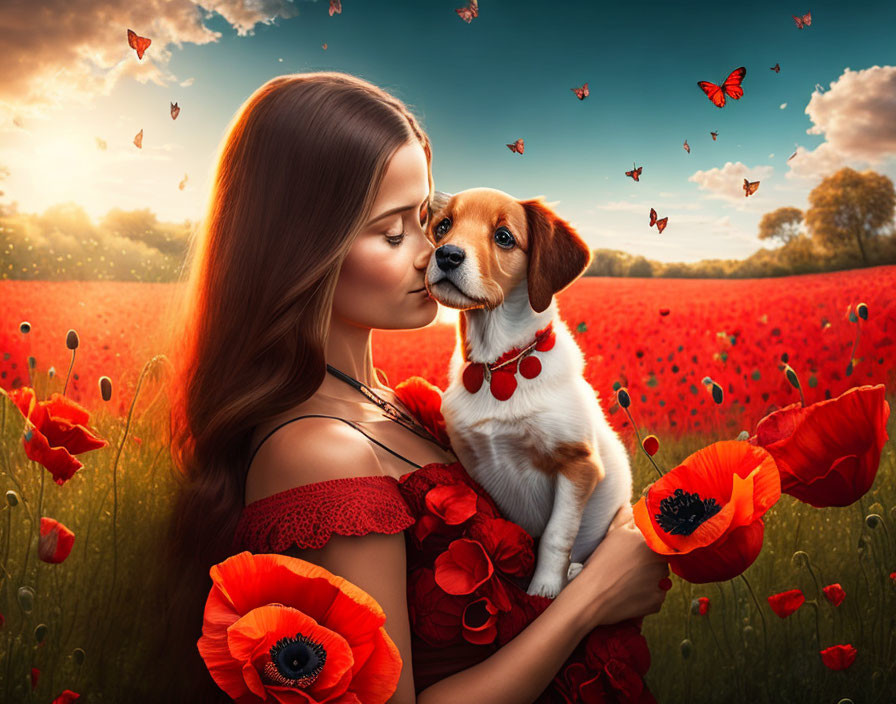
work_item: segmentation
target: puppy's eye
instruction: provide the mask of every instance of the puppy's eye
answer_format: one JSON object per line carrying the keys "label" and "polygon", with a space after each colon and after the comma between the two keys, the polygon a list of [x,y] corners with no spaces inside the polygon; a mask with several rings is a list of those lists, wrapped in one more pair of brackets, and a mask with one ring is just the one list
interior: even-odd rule
{"label": "puppy's eye", "polygon": [[437,240],[444,236],[450,230],[451,222],[450,218],[443,218],[434,228],[433,232],[437,236],[436,239]]}
{"label": "puppy's eye", "polygon": [[504,227],[501,227],[496,230],[494,238],[496,243],[501,247],[507,249],[512,248],[515,244],[515,239],[508,229]]}

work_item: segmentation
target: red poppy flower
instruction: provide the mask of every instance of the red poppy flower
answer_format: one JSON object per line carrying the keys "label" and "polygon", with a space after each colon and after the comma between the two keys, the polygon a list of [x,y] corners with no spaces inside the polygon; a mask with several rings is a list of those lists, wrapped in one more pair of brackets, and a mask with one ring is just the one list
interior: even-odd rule
{"label": "red poppy flower", "polygon": [[482,545],[478,541],[461,538],[451,542],[447,550],[437,557],[435,561],[435,581],[447,594],[462,595],[470,594],[489,579],[494,574],[494,568]]}
{"label": "red poppy flower", "polygon": [[477,495],[470,487],[463,483],[436,486],[428,492],[425,497],[426,506],[434,514],[443,520],[446,524],[455,525],[462,523],[472,516],[476,511]]}
{"label": "red poppy flower", "polygon": [[633,516],[649,547],[659,554],[669,556],[670,571],[693,583],[728,580],[742,573],[757,557],[761,548],[764,530],[762,516],[780,498],[780,480],[771,455],[762,448],[741,441],[720,441],[699,450],[651,485],[647,493],[633,507]]}
{"label": "red poppy flower", "polygon": [[408,576],[408,588],[409,620],[415,634],[431,645],[437,647],[460,643],[463,628],[462,619],[469,598],[446,594],[435,582],[433,570],[427,567],[416,569]]}
{"label": "red poppy flower", "polygon": [[886,427],[889,411],[883,384],[850,388],[837,398],[821,401],[806,407],[792,404],[770,414],[761,420],[749,442],[765,448],[774,458],[781,476],[781,490],[814,507],[846,506],[855,502],[869,490],[877,474],[882,449],[888,438]]}
{"label": "red poppy flower", "polygon": [[52,704],[69,704],[80,698],[80,695],[70,690],[66,689],[57,697],[53,700]]}
{"label": "red poppy flower", "polygon": [[74,540],[74,533],[64,525],[54,519],[46,517],[41,517],[40,524],[40,534],[38,546],[38,555],[41,560],[50,563],[60,563],[66,559],[71,552]]}
{"label": "red poppy flower", "polygon": [[450,443],[441,409],[441,390],[420,376],[412,376],[396,385],[393,390],[398,398],[429,431],[441,442],[446,445]]}
{"label": "red poppy flower", "polygon": [[503,518],[477,517],[470,523],[469,536],[483,546],[496,569],[508,575],[523,577],[531,577],[535,564],[534,540],[521,526]]}
{"label": "red poppy flower", "polygon": [[772,595],[767,598],[769,604],[773,611],[782,619],[787,617],[793,613],[805,602],[805,598],[801,590],[797,588]]}
{"label": "red poppy flower", "polygon": [[823,662],[830,670],[843,670],[851,666],[855,660],[857,651],[851,644],[842,644],[832,646],[820,651]]}
{"label": "red poppy flower", "polygon": [[498,610],[488,597],[482,597],[469,603],[465,609],[462,617],[464,638],[471,643],[483,645],[491,643],[495,640],[497,633],[496,623]]}
{"label": "red poppy flower", "polygon": [[108,443],[88,430],[89,414],[84,407],[58,393],[51,394],[49,401],[37,401],[34,388],[24,386],[7,392],[9,397],[21,412],[34,426],[28,425],[22,440],[28,458],[39,463],[51,472],[57,484],[62,485],[83,465],[74,455],[105,447]]}
{"label": "red poppy flower", "polygon": [[835,606],[839,606],[845,598],[845,592],[839,583],[835,583],[823,587],[822,591],[830,602]]}
{"label": "red poppy flower", "polygon": [[385,615],[378,603],[366,592],[350,582],[304,560],[278,554],[253,554],[245,550],[210,568],[213,583],[204,610],[203,634],[196,644],[214,680],[232,699],[243,702],[275,700],[281,704],[330,702],[342,704],[383,703],[395,692],[402,665],[400,653],[384,629]]}

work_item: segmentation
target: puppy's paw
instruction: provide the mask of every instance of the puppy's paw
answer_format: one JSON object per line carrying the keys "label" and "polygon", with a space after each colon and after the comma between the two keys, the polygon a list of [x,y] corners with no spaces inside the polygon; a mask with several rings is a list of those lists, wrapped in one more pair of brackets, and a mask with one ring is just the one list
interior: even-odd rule
{"label": "puppy's paw", "polygon": [[569,581],[573,580],[582,570],[585,564],[581,563],[572,562],[569,567],[567,577]]}
{"label": "puppy's paw", "polygon": [[527,590],[527,594],[535,596],[542,596],[550,598],[556,597],[565,585],[565,581],[561,575],[541,575],[537,574],[533,576]]}

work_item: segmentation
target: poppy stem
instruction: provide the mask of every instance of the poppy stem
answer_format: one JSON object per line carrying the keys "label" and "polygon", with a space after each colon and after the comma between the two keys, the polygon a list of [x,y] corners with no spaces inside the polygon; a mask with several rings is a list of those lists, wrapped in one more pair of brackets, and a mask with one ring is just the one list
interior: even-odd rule
{"label": "poppy stem", "polygon": [[643,442],[637,428],[632,416],[627,407],[622,407],[631,422],[638,438],[638,442],[639,446],[653,466],[661,479],[664,473],[659,468],[650,455],[643,446]]}
{"label": "poppy stem", "polygon": [[71,359],[70,366],[67,373],[65,383],[63,389],[62,395],[64,396],[67,389],[68,382],[71,374],[75,359],[76,349],[72,349],[72,355]]}
{"label": "poppy stem", "polygon": [[769,680],[768,673],[768,652],[767,629],[767,625],[764,614],[748,580],[742,572],[739,576],[745,584],[756,607],[763,625],[763,643],[764,647],[763,654],[763,662],[766,673],[762,687],[767,699],[770,700],[768,692],[766,688]]}

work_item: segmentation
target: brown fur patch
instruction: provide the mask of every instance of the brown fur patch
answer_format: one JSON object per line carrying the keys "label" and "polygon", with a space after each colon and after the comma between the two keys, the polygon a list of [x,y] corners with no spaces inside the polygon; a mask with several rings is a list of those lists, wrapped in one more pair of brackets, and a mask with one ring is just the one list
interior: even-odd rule
{"label": "brown fur patch", "polygon": [[605,477],[605,471],[597,451],[587,442],[571,442],[558,444],[551,453],[547,453],[538,451],[533,449],[530,456],[533,464],[538,470],[551,477],[561,473],[576,486],[583,505],[601,480]]}

